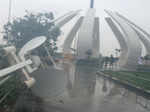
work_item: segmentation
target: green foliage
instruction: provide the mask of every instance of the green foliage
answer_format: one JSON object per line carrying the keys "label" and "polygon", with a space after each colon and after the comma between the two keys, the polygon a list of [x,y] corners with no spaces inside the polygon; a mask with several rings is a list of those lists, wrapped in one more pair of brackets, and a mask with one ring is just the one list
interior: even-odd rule
{"label": "green foliage", "polygon": [[111,76],[111,77],[115,77],[119,79],[119,80],[123,82],[127,82],[132,85],[136,87],[140,87],[141,89],[148,90],[149,92],[150,88],[150,85],[149,87],[150,83],[150,75],[149,77],[150,72],[135,72],[121,71],[116,71],[118,72],[114,71],[104,71],[104,73]]}
{"label": "green foliage", "polygon": [[19,94],[21,89],[22,89],[23,85],[23,84],[20,79],[20,75],[17,73],[13,73],[11,77],[12,78],[9,78],[6,82],[1,85],[0,86],[0,99],[2,99],[7,93],[8,95],[5,99],[4,98],[2,102],[0,102],[0,104],[1,106],[12,105],[13,102],[14,104]]}
{"label": "green foliage", "polygon": [[[19,49],[20,48],[26,43],[32,39],[39,36],[46,36],[47,38],[47,44],[46,44],[49,48],[51,50],[55,50],[56,48],[56,44],[57,38],[60,34],[60,32],[59,28],[55,27],[55,23],[54,22],[50,22],[54,19],[54,16],[52,12],[48,13],[38,13],[36,14],[30,13],[26,11],[26,14],[22,17],[14,19],[12,23],[8,23],[5,25],[4,26],[5,33],[4,38],[14,45]],[[52,29],[53,27],[53,30],[50,29]]]}
{"label": "green foliage", "polygon": [[148,53],[145,57],[144,55],[144,59],[146,60],[150,60],[150,55]]}
{"label": "green foliage", "polygon": [[3,48],[6,46],[0,46],[0,69],[2,69],[8,67],[9,64],[7,58],[5,50]]}

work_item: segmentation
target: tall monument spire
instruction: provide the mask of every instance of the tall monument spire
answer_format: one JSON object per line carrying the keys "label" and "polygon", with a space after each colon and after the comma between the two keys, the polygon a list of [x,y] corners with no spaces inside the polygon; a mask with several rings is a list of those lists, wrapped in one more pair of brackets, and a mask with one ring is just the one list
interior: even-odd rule
{"label": "tall monument spire", "polygon": [[90,7],[90,8],[94,8],[94,0],[91,0]]}

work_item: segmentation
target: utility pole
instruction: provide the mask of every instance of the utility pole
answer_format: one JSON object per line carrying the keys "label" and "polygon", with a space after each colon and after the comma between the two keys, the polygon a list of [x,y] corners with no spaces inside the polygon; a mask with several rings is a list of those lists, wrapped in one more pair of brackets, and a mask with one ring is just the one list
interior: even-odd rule
{"label": "utility pole", "polygon": [[12,5],[12,0],[9,0],[9,7],[8,18],[8,22],[11,22],[11,17]]}
{"label": "utility pole", "polygon": [[[9,0],[9,4],[8,15],[8,23],[12,22],[11,21],[11,17],[12,9],[12,0]],[[10,32],[8,32],[8,33],[8,45],[10,43],[11,45],[10,39],[11,41]]]}
{"label": "utility pole", "polygon": [[90,8],[94,8],[94,0],[91,0],[90,7]]}

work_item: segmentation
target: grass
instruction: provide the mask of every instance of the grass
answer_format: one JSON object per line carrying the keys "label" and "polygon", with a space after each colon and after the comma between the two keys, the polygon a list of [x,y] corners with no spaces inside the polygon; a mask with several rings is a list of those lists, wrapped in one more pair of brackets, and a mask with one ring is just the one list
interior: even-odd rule
{"label": "grass", "polygon": [[150,72],[136,72],[122,71],[116,71],[118,72],[114,71],[104,71],[104,73],[113,76],[111,77],[115,77],[122,81],[125,81],[137,87],[139,87],[147,91],[150,91]]}

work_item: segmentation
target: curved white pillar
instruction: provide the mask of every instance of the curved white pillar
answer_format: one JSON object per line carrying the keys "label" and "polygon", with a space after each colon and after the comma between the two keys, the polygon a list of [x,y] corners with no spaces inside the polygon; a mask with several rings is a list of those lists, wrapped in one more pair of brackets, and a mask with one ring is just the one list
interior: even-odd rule
{"label": "curved white pillar", "polygon": [[63,26],[72,19],[76,16],[77,16],[80,11],[81,10],[79,10],[72,12],[72,13],[67,16],[66,16],[59,21],[55,22],[56,27],[62,28],[61,27]]}
{"label": "curved white pillar", "polygon": [[82,23],[83,19],[83,17],[80,17],[70,32],[67,36],[63,45],[64,45],[63,48],[64,53],[70,53],[71,49],[70,48],[74,38],[78,31]]}
{"label": "curved white pillar", "polygon": [[[144,30],[135,24],[136,24],[127,19],[127,18],[121,15],[119,13],[116,13],[120,17],[129,23],[129,25],[131,25],[132,28],[133,28],[134,31],[135,31],[144,45],[145,48],[145,47],[148,54],[150,54],[150,40],[147,37],[149,37],[150,38],[150,34],[148,33]],[[144,36],[143,34],[145,34]],[[137,29],[139,29],[137,30]],[[140,31],[142,31],[140,32]],[[141,33],[141,32],[143,32]],[[144,33],[142,34],[142,33]],[[139,31],[138,30],[139,30]],[[147,36],[147,37],[146,36]]]}
{"label": "curved white pillar", "polygon": [[148,37],[150,38],[150,34],[148,33],[143,29],[134,23],[127,19],[127,18],[116,12],[117,15],[128,22],[128,23],[132,25],[138,29],[142,32]]}
{"label": "curved white pillar", "polygon": [[58,19],[51,21],[54,22],[55,22],[55,26],[50,29],[51,32],[57,28],[61,28],[67,23],[71,20],[76,16],[79,14],[80,10],[76,10],[78,11],[72,11],[68,13],[63,16],[61,17],[63,18],[59,17]]}
{"label": "curved white pillar", "polygon": [[128,57],[125,60],[126,63],[124,64],[123,68],[126,70],[136,70],[138,64],[138,60],[141,55],[142,49],[139,39],[138,35],[136,33],[128,23],[123,19],[118,16],[114,13],[110,11],[106,11],[106,13],[112,17],[118,24],[122,30],[125,35],[125,38],[124,38],[126,42],[128,49],[125,49],[128,51],[126,56]]}
{"label": "curved white pillar", "polygon": [[133,28],[139,37],[143,44],[146,50],[147,54],[150,54],[150,42],[142,33],[137,30],[138,29]]}
{"label": "curved white pillar", "polygon": [[126,65],[127,55],[128,50],[126,49],[128,49],[127,46],[126,42],[124,38],[126,38],[124,36],[118,28],[117,26],[110,17],[106,17],[108,18],[105,18],[106,22],[107,22],[111,29],[118,41],[120,45],[121,51],[121,53],[119,61],[119,66],[122,67],[124,66],[125,63]]}

